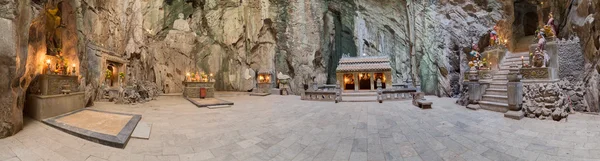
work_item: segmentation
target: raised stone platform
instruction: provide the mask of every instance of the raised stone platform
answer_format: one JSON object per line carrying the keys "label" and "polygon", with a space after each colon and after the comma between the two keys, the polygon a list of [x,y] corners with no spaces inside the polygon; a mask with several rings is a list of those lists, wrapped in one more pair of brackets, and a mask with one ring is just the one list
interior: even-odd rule
{"label": "raised stone platform", "polygon": [[85,107],[85,97],[84,92],[78,92],[74,93],[66,94],[44,95],[35,95],[31,94],[27,95],[26,108],[25,106],[24,113],[27,115],[36,120],[41,120],[56,116],[77,110],[81,109]]}
{"label": "raised stone platform", "polygon": [[129,140],[130,136],[141,119],[141,115],[137,115],[102,111],[90,109],[82,109],[51,118],[43,120],[44,123],[63,131],[73,135],[90,141],[109,146],[119,148],[124,148]]}
{"label": "raised stone platform", "polygon": [[235,104],[232,102],[227,101],[215,98],[208,98],[204,99],[198,98],[187,98],[186,96],[186,99],[198,107],[202,107],[219,106],[230,106]]}

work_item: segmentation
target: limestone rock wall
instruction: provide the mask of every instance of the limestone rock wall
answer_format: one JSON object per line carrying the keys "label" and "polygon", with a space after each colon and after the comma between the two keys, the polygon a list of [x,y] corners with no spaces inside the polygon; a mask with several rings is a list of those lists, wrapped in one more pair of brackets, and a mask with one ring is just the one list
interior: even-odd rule
{"label": "limestone rock wall", "polygon": [[0,0],[0,33],[4,36],[0,40],[0,75],[3,75],[0,79],[0,93],[3,97],[0,97],[0,138],[10,136],[18,132],[23,127],[23,111],[26,91],[36,67],[33,62],[36,55],[28,53],[28,47],[29,27],[34,15],[38,12],[39,8],[33,7],[29,1]]}

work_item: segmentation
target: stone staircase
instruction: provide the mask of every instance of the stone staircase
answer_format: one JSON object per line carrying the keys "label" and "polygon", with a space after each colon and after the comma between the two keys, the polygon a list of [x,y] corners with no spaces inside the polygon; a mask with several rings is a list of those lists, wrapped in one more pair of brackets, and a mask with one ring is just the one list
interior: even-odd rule
{"label": "stone staircase", "polygon": [[489,86],[486,90],[483,96],[481,101],[479,101],[481,108],[488,110],[500,112],[504,112],[508,111],[507,83],[508,83],[507,76],[509,72],[510,66],[516,65],[520,68],[523,64],[522,63],[521,56],[523,56],[523,61],[528,63],[529,59],[529,52],[521,52],[519,53],[507,53],[503,60],[500,62],[499,70],[494,73],[492,79],[489,83]]}

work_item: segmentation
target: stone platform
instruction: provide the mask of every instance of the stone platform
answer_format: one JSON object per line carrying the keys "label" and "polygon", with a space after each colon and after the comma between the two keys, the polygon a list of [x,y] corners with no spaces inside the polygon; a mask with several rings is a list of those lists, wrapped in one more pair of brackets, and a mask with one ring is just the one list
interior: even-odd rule
{"label": "stone platform", "polygon": [[369,102],[365,103],[347,102],[338,103],[300,100],[298,96],[271,95],[264,97],[253,97],[245,95],[226,98],[236,104],[230,108],[214,110],[206,108],[199,108],[187,102],[183,97],[159,96],[156,101],[133,105],[118,105],[108,102],[97,102],[92,109],[142,114],[145,121],[153,123],[150,140],[131,139],[124,150],[93,143],[68,134],[26,117],[23,130],[15,135],[0,140],[0,160],[105,160],[109,161],[158,160],[209,160],[213,161],[270,160],[312,160],[316,161],[347,160],[372,160],[382,161],[391,158],[398,160],[421,160],[425,161],[460,160],[486,161],[491,160],[510,160],[543,161],[562,160],[593,161],[600,159],[600,136],[600,116],[578,113],[569,115],[568,120],[559,122],[526,118],[515,120],[506,118],[500,113],[484,110],[473,111],[456,104],[457,99],[426,96],[427,100],[433,102],[434,108],[427,110],[412,107],[411,101],[385,101],[381,104]]}
{"label": "stone platform", "polygon": [[43,120],[44,123],[63,131],[86,140],[113,147],[120,148],[125,148],[126,145],[133,131],[138,123],[141,119],[141,115],[137,115],[102,111],[89,109],[82,109],[55,117]]}
{"label": "stone platform", "polygon": [[221,106],[230,106],[235,104],[232,102],[227,101],[215,98],[208,98],[204,99],[198,98],[187,98],[186,96],[186,99],[198,107],[202,107]]}
{"label": "stone platform", "polygon": [[76,93],[65,94],[45,95],[35,95],[31,94],[27,95],[26,108],[25,106],[24,113],[36,120],[42,120],[84,108],[85,106],[84,92],[78,92]]}

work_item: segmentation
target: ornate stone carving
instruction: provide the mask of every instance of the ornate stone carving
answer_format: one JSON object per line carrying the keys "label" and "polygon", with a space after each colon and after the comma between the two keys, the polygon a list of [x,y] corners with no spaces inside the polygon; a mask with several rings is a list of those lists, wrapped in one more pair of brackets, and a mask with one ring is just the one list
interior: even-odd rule
{"label": "ornate stone carving", "polygon": [[521,68],[520,71],[521,74],[523,79],[549,79],[550,77],[549,69],[547,68]]}

